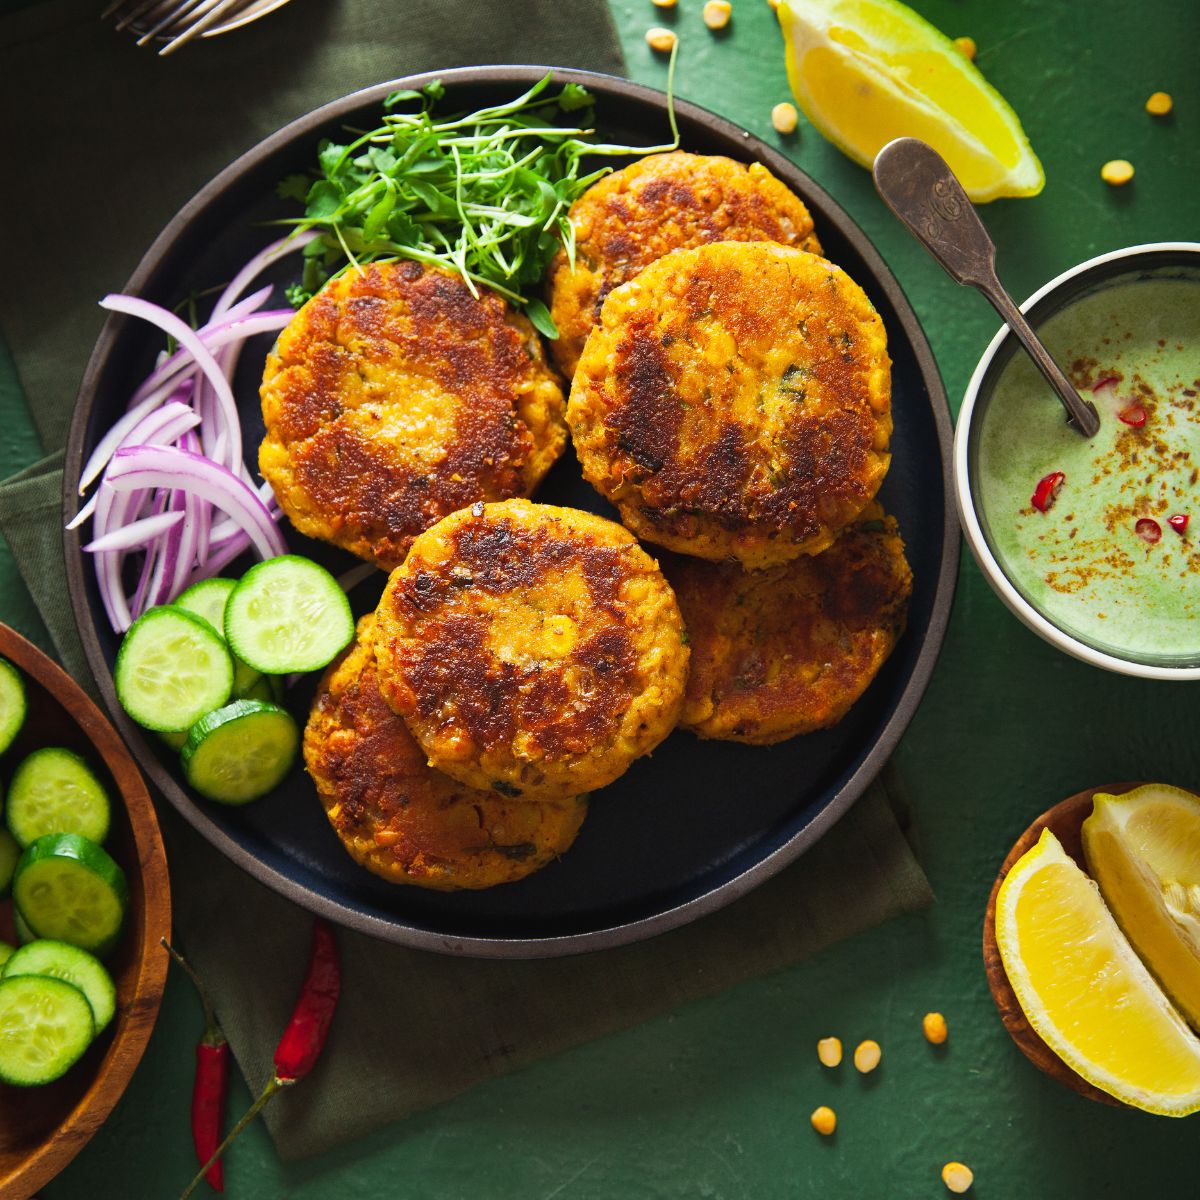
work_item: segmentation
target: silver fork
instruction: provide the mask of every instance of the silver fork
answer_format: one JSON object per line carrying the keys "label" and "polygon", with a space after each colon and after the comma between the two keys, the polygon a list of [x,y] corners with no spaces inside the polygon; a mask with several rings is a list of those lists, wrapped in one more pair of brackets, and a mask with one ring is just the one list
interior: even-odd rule
{"label": "silver fork", "polygon": [[161,35],[170,39],[159,51],[160,57],[172,53],[216,23],[221,17],[246,4],[248,0],[116,0],[102,13],[102,20],[117,15],[116,29],[120,31],[134,25],[136,32],[141,32],[136,44],[141,45]]}

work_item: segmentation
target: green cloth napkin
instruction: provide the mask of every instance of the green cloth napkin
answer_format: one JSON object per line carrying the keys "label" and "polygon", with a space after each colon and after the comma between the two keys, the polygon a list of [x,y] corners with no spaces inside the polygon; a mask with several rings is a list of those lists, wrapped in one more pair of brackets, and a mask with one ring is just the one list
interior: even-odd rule
{"label": "green cloth napkin", "polygon": [[[10,185],[0,190],[8,275],[22,286],[0,289],[0,321],[46,450],[62,446],[82,371],[102,321],[95,298],[122,285],[161,226],[218,169],[274,129],[327,99],[405,73],[469,63],[535,61],[621,72],[622,62],[606,4],[537,0],[406,0],[402,5],[356,0],[297,0],[259,24],[161,61],[97,20],[99,0],[52,0],[0,16],[0,124]],[[529,962],[477,962],[398,948],[343,931],[345,990],[328,1048],[309,1084],[282,1095],[265,1116],[283,1158],[312,1154],[448,1098],[485,1079],[809,956],[828,944],[930,902],[932,895],[906,835],[907,818],[891,781],[877,785],[800,863],[721,912],[647,943],[569,959]],[[179,937],[212,987],[234,1053],[253,1090],[269,1077],[273,1048],[294,1001],[307,951],[309,917],[232,866],[161,803],[159,807],[171,864]],[[93,686],[75,631],[64,580],[60,523],[61,453],[55,453],[0,486],[0,526],[62,660],[77,678]],[[19,423],[20,385],[0,353],[0,418]],[[27,463],[0,438],[0,472]],[[17,166],[24,187],[10,186]]]}

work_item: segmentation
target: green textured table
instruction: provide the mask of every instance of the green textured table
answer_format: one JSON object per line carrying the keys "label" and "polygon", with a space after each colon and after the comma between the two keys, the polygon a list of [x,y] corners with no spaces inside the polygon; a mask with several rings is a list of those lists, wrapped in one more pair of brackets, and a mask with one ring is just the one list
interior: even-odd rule
{"label": "green textured table", "polygon": [[[1037,1074],[1009,1043],[988,997],[979,951],[980,924],[990,882],[1009,844],[1037,812],[1081,787],[1110,780],[1151,777],[1200,786],[1193,719],[1196,691],[1105,675],[1053,652],[1010,617],[967,562],[944,655],[897,759],[921,820],[925,862],[939,900],[933,909],[845,943],[800,966],[478,1088],[459,1100],[318,1159],[283,1169],[261,1130],[252,1128],[227,1164],[228,1192],[243,1197],[363,1198],[698,1197],[911,1197],[943,1195],[939,1166],[955,1157],[974,1167],[979,1198],[1062,1198],[1194,1195],[1195,1126],[1089,1104]],[[1017,108],[1047,170],[1048,186],[1038,199],[994,204],[982,211],[1000,249],[1002,276],[1019,297],[1084,257],[1125,244],[1200,234],[1200,83],[1195,66],[1200,10],[1191,0],[1151,0],[1135,13],[1121,0],[1077,4],[1044,0],[919,0],[918,9],[950,34],[976,38],[979,65]],[[765,0],[736,0],[732,29],[717,39],[702,28],[699,0],[681,0],[673,23],[682,36],[679,92],[782,144],[865,228],[896,272],[926,326],[954,405],[996,324],[984,301],[955,287],[885,211],[863,173],[804,126],[788,140],[770,132],[769,107],[787,95],[779,38]],[[154,1039],[131,1087],[103,1131],[44,1195],[50,1200],[175,1196],[192,1165],[186,1114],[199,1009],[186,985],[173,975]],[[646,0],[613,3],[634,78],[661,86],[665,72],[641,39],[664,15]],[[850,1045],[872,1036],[884,1047],[883,1067],[867,1079],[818,1067],[814,1042],[831,1032]],[[38,457],[25,413],[5,411],[0,426],[0,477]],[[36,635],[37,617],[0,549],[0,613]],[[1098,181],[1099,166],[1111,157],[1128,157],[1138,167],[1135,184],[1115,192]],[[946,1013],[952,1035],[937,1053],[921,1039],[919,1017],[931,1007]],[[808,1128],[808,1112],[824,1102],[840,1114],[837,1137],[823,1142]],[[1141,111],[1146,96],[1161,87],[1176,96],[1176,116],[1160,123]],[[249,1100],[239,1084],[230,1111]]]}

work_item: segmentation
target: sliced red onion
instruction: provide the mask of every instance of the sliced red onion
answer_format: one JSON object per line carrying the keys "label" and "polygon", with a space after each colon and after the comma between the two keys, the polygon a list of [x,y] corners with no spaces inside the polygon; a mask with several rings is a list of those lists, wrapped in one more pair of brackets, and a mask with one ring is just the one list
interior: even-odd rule
{"label": "sliced red onion", "polygon": [[150,487],[168,488],[191,492],[229,515],[248,536],[260,557],[267,558],[286,553],[286,543],[255,491],[229,470],[202,456],[171,447],[138,447],[118,450],[106,475],[106,482],[120,493]]}
{"label": "sliced red onion", "polygon": [[[190,394],[190,382],[185,390],[176,382],[155,391],[136,407],[131,409],[115,423],[100,441],[88,459],[80,476],[79,495],[83,494],[87,487],[98,477],[113,454],[121,446],[130,442],[131,436],[136,434],[139,440],[144,437],[139,428],[142,422],[168,403]],[[185,407],[181,402],[179,407]]]}
{"label": "sliced red onion", "polygon": [[266,247],[251,259],[237,272],[215,304],[212,316],[214,320],[227,312],[249,284],[264,270],[278,260],[301,249],[319,235],[314,230],[298,233],[292,233]]}
{"label": "sliced red onion", "polygon": [[170,511],[159,515],[147,517],[111,531],[81,548],[87,553],[98,553],[106,551],[125,551],[141,547],[156,539],[164,532],[184,519],[184,513],[180,511]]}
{"label": "sliced red onion", "polygon": [[[227,314],[224,320],[206,325],[196,331],[196,335],[207,348],[214,352],[227,346],[240,344],[250,337],[280,330],[288,324],[295,315],[291,309],[274,309],[263,312],[247,311]],[[173,379],[194,369],[196,364],[191,354],[185,349],[179,349],[160,363],[135,392],[130,401],[131,406],[137,404],[145,395]],[[252,301],[271,289],[263,289],[262,293],[256,293]]]}
{"label": "sliced red onion", "polygon": [[110,293],[100,301],[101,307],[148,321],[176,339],[180,345],[190,351],[198,366],[212,386],[222,418],[228,427],[229,453],[233,460],[239,460],[242,454],[241,431],[236,405],[230,386],[211,353],[191,327],[174,314],[160,306],[139,298]]}
{"label": "sliced red onion", "polygon": [[[166,599],[172,599],[184,590],[190,570],[196,561],[203,514],[210,512],[210,505],[192,492],[184,492],[181,497],[183,505],[184,521],[179,533],[178,543]],[[180,440],[180,449],[201,458],[200,440],[194,432],[187,432]]]}

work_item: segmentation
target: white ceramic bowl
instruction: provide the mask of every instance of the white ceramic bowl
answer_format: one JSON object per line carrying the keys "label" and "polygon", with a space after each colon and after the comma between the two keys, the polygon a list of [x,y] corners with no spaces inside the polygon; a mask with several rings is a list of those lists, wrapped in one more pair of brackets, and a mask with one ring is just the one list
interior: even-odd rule
{"label": "white ceramic bowl", "polygon": [[[1107,653],[1075,638],[1034,607],[1012,583],[993,551],[977,512],[971,473],[972,452],[979,425],[976,416],[981,396],[988,396],[1006,359],[998,359],[1002,346],[1013,336],[1003,326],[985,351],[970,380],[957,421],[954,452],[954,475],[956,502],[967,543],[991,587],[1010,610],[1040,637],[1077,659],[1108,670],[1146,678],[1174,680],[1200,679],[1200,665],[1165,665]],[[1128,247],[1087,260],[1049,281],[1020,307],[1035,327],[1096,284],[1139,275],[1154,268],[1184,265],[1200,271],[1200,242],[1159,242]]]}

